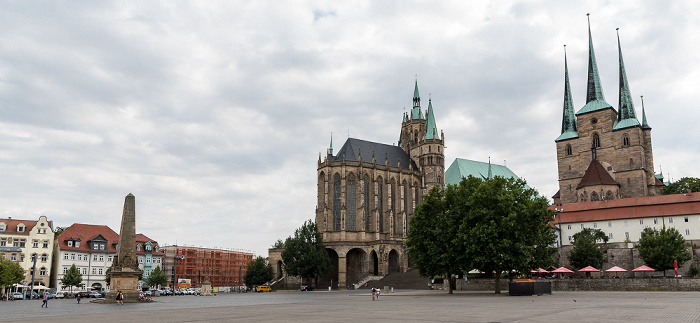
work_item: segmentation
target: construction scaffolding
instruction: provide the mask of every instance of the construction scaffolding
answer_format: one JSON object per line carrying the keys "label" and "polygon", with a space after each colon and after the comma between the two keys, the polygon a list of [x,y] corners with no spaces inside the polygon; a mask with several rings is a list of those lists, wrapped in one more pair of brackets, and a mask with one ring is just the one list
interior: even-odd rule
{"label": "construction scaffolding", "polygon": [[246,284],[244,279],[246,271],[248,265],[255,255],[251,252],[232,249],[217,249],[187,246],[172,245],[160,248],[165,251],[165,259],[164,270],[168,275],[168,286],[173,287],[173,282],[182,279],[189,279],[192,283],[192,287],[200,287],[204,281],[209,280],[212,287],[220,287],[241,286]]}

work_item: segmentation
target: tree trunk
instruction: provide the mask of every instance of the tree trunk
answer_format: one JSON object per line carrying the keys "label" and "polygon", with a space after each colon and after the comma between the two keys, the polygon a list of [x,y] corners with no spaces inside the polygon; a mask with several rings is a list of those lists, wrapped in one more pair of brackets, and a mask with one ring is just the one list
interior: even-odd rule
{"label": "tree trunk", "polygon": [[450,273],[445,273],[445,279],[447,280],[448,284],[448,292],[449,294],[453,294],[452,278]]}

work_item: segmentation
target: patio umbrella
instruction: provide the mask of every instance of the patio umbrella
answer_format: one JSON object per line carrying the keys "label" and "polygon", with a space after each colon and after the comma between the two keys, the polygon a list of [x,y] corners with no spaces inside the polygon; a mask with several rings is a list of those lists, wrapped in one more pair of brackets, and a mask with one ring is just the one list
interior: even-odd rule
{"label": "patio umbrella", "polygon": [[622,272],[626,272],[628,271],[620,267],[616,266],[615,266],[610,268],[605,272],[610,272],[617,273]]}
{"label": "patio umbrella", "polygon": [[554,270],[550,271],[552,273],[556,273],[560,274],[567,273],[571,273],[575,272],[569,269],[564,267],[561,267]]}
{"label": "patio umbrella", "polygon": [[591,266],[587,266],[587,267],[582,268],[577,271],[581,272],[585,272],[587,277],[590,277],[590,273],[593,272],[599,272],[601,271]]}
{"label": "patio umbrella", "polygon": [[645,272],[644,277],[646,277],[646,272],[655,272],[656,270],[652,268],[645,265],[640,266],[632,270],[632,272]]}

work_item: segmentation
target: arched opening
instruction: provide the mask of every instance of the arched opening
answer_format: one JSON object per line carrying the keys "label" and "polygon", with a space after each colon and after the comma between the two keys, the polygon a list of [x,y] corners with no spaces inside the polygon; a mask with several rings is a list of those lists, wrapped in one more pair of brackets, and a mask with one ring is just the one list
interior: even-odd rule
{"label": "arched opening", "polygon": [[91,286],[91,290],[96,291],[102,291],[102,284],[100,283],[93,283]]}
{"label": "arched opening", "polygon": [[379,269],[378,271],[379,266],[379,263],[377,253],[373,250],[370,255],[371,261],[372,271],[372,275],[374,276],[378,276],[379,274]]}
{"label": "arched opening", "polygon": [[283,262],[280,260],[278,260],[276,265],[277,273],[277,278],[282,278],[283,276]]}
{"label": "arched opening", "polygon": [[363,250],[358,248],[354,248],[349,251],[346,256],[346,279],[347,285],[349,285],[357,283],[365,277],[367,273],[365,269],[366,267],[366,254]]}
{"label": "arched opening", "polygon": [[597,193],[596,192],[592,192],[590,198],[591,201],[599,201],[600,199]]}
{"label": "arched opening", "polygon": [[598,134],[596,133],[593,134],[592,147],[595,148],[600,148],[600,139]]}
{"label": "arched opening", "polygon": [[320,278],[318,288],[327,288],[330,286],[335,289],[337,289],[338,279],[339,257],[336,251],[332,249],[328,248],[326,250],[328,253],[330,259],[331,267],[327,274]]}
{"label": "arched opening", "polygon": [[388,273],[392,273],[401,272],[401,270],[399,262],[399,255],[397,251],[392,249],[389,253],[389,264]]}
{"label": "arched opening", "polygon": [[571,156],[572,154],[572,148],[570,144],[567,144],[565,150],[566,157],[567,156]]}
{"label": "arched opening", "polygon": [[613,192],[610,190],[608,190],[605,197],[606,200],[611,200],[615,198]]}

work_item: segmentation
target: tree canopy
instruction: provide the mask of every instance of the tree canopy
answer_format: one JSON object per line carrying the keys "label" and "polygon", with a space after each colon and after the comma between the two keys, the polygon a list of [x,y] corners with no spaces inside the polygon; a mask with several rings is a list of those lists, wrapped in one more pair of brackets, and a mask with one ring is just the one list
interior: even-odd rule
{"label": "tree canopy", "polygon": [[167,275],[163,272],[159,265],[149,274],[149,275],[146,282],[148,286],[152,287],[156,287],[161,286],[166,284],[168,279]]}
{"label": "tree canopy", "polygon": [[272,279],[272,268],[267,259],[261,256],[252,259],[248,265],[244,279],[247,286],[251,287],[255,285],[260,285],[264,284],[268,282]]}
{"label": "tree canopy", "polygon": [[580,269],[588,266],[592,266],[596,268],[601,268],[604,261],[604,250],[599,246],[598,241],[607,242],[609,238],[601,229],[584,228],[579,232],[573,235],[573,247],[569,256],[569,260],[574,268]]}
{"label": "tree canopy", "polygon": [[684,263],[692,258],[692,254],[687,248],[685,240],[679,232],[675,228],[663,226],[661,230],[649,227],[644,228],[638,244],[639,255],[647,265],[657,270],[664,270],[664,276],[667,269],[674,269],[674,260],[676,260],[680,268]]}
{"label": "tree canopy", "polygon": [[67,271],[63,276],[60,281],[61,281],[62,288],[70,287],[72,292],[72,287],[79,287],[83,286],[82,281],[82,275],[74,263]]}
{"label": "tree canopy", "polygon": [[0,257],[0,287],[7,288],[15,284],[22,282],[25,277],[26,271],[20,266],[18,262],[13,261]]}
{"label": "tree canopy", "polygon": [[669,184],[663,188],[663,194],[683,194],[688,192],[689,190],[693,192],[700,192],[700,178],[684,177],[676,181]]}
{"label": "tree canopy", "polygon": [[330,269],[331,265],[330,258],[323,243],[321,234],[318,230],[316,223],[309,219],[299,228],[295,230],[294,237],[287,238],[284,244],[285,248],[281,253],[284,269],[287,274],[294,276],[300,276],[304,279],[315,279],[317,284],[318,279],[327,273]]}
{"label": "tree canopy", "polygon": [[[500,293],[500,272],[528,272],[533,268],[550,266],[553,262],[553,256],[556,251],[552,246],[557,238],[550,223],[554,218],[554,213],[547,209],[548,205],[547,199],[539,195],[534,189],[527,187],[526,182],[520,179],[508,179],[498,176],[494,178],[483,179],[471,177],[465,178],[457,185],[448,185],[444,192],[439,188],[434,188],[418,207],[410,223],[407,244],[409,255],[421,274],[433,274],[440,271],[446,274],[469,271],[474,268],[486,273],[496,272],[496,281],[495,292]],[[432,265],[429,259],[434,259]]]}

